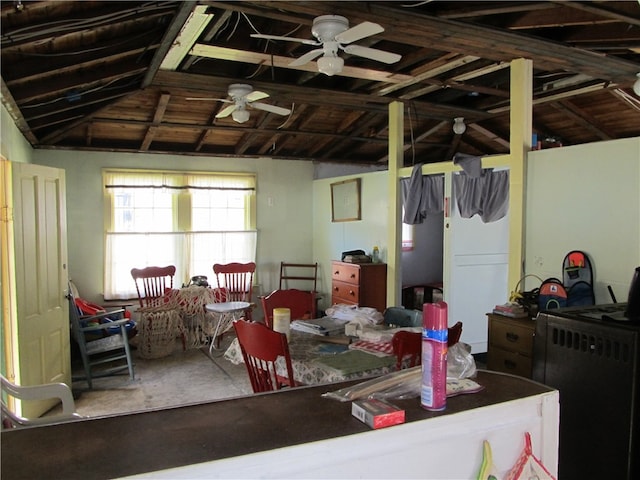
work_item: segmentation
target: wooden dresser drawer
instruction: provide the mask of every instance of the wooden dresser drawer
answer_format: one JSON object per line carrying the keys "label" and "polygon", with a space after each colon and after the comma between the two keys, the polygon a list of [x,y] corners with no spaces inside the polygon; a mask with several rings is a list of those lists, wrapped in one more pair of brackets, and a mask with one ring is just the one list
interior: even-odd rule
{"label": "wooden dresser drawer", "polygon": [[359,286],[354,284],[336,281],[334,280],[332,283],[332,298],[341,300],[337,302],[334,301],[333,303],[358,303],[360,298],[359,291]]}
{"label": "wooden dresser drawer", "polygon": [[531,378],[532,372],[532,359],[529,357],[493,346],[487,360],[487,368],[491,370],[508,373],[528,378]]}
{"label": "wooden dresser drawer", "polygon": [[531,357],[533,348],[533,337],[535,324],[530,320],[526,320],[531,325],[525,325],[521,323],[517,323],[512,319],[502,320],[493,316],[491,319],[489,335],[489,341],[492,347],[502,348],[506,350],[513,351]]}
{"label": "wooden dresser drawer", "polygon": [[347,305],[358,305],[358,302],[353,301],[346,299],[340,297],[332,296],[331,301],[332,305],[340,304]]}
{"label": "wooden dresser drawer", "polygon": [[348,304],[374,308],[380,312],[384,312],[386,305],[386,277],[387,267],[384,263],[353,264],[337,261],[332,261],[332,281],[331,290],[332,304]]}
{"label": "wooden dresser drawer", "polygon": [[332,276],[333,281],[345,282],[358,285],[360,282],[360,269],[359,265],[339,264],[334,262],[332,266],[333,269]]}

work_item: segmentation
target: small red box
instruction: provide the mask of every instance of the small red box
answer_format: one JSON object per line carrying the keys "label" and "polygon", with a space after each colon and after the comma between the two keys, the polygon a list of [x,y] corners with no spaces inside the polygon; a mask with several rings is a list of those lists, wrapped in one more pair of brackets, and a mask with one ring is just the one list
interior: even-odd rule
{"label": "small red box", "polygon": [[405,422],[405,411],[390,403],[380,399],[371,398],[371,399],[356,400],[352,404],[352,415],[361,421],[374,429],[382,428],[400,424]]}

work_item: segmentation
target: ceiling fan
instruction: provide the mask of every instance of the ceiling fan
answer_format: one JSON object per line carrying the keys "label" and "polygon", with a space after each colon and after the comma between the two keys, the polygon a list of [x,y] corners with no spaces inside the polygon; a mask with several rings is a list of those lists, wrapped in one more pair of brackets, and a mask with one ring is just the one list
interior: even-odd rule
{"label": "ceiling fan", "polygon": [[318,69],[321,73],[331,76],[340,73],[344,65],[344,60],[338,56],[338,51],[342,50],[349,54],[389,64],[395,63],[401,59],[401,55],[385,51],[357,45],[350,45],[351,43],[376,34],[383,32],[384,28],[378,24],[366,21],[350,28],[348,19],[342,16],[334,15],[325,15],[314,18],[312,28],[312,33],[318,41],[291,37],[260,34],[252,34],[250,37],[277,40],[292,41],[314,46],[322,46],[303,55],[289,64],[289,66],[301,66],[319,57],[317,61]]}
{"label": "ceiling fan", "polygon": [[257,101],[269,97],[269,94],[259,91],[254,91],[252,86],[247,84],[231,84],[228,88],[228,95],[230,99],[213,98],[205,97],[188,97],[187,100],[191,100],[218,101],[231,104],[222,109],[216,116],[216,118],[224,118],[231,115],[234,121],[239,123],[243,123],[249,120],[250,114],[247,107],[272,113],[279,115],[289,115],[292,110],[264,103]]}

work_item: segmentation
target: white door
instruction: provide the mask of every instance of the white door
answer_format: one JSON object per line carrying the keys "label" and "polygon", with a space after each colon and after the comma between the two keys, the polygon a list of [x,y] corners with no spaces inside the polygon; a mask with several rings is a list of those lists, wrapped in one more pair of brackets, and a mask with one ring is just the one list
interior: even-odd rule
{"label": "white door", "polygon": [[[502,304],[508,301],[508,262],[509,214],[495,222],[485,223],[476,215],[469,219],[461,218],[450,188],[446,194],[450,199],[450,215],[445,220],[445,235],[444,244],[445,270],[444,295],[449,307],[449,326],[458,321],[463,321],[463,330],[461,341],[471,345],[473,354],[486,352],[488,335],[486,313],[491,312],[496,304]],[[451,177],[447,176],[446,185],[451,186]]]}
{"label": "white door", "polygon": [[[65,185],[64,170],[30,164],[12,163],[13,210],[14,226],[16,314],[12,321],[14,333],[11,355],[11,363],[16,382],[22,385],[30,385],[54,382],[71,383],[69,316],[66,297],[68,281],[67,262]],[[19,410],[27,417],[38,416],[56,404],[55,399],[41,402],[33,402],[20,406]]]}

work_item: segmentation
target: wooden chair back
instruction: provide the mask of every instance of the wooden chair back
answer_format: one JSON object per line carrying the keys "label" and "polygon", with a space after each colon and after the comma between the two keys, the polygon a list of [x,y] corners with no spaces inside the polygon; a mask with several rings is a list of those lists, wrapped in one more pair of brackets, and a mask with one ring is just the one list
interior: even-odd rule
{"label": "wooden chair back", "polygon": [[[421,361],[422,333],[401,330],[393,335],[392,342],[393,350],[396,357],[396,370],[402,369],[405,357],[410,356],[408,367],[414,367]],[[453,326],[448,328],[448,347],[450,347],[459,341],[462,331],[463,324],[459,321]]]}
{"label": "wooden chair back", "polygon": [[315,292],[295,289],[286,289],[282,290],[275,290],[268,295],[260,297],[265,323],[269,328],[273,328],[273,308],[289,308],[291,313],[291,321],[303,319],[311,319],[316,318],[316,301]]}
{"label": "wooden chair back", "polygon": [[316,292],[317,290],[317,279],[318,263],[313,263],[309,264],[281,262],[279,289],[281,290],[291,288],[289,282],[289,281],[293,281],[293,285],[299,286],[302,281],[310,287],[309,290]]}
{"label": "wooden chair back", "polygon": [[213,264],[213,270],[216,276],[216,280],[219,288],[226,288],[228,301],[240,301],[251,302],[251,296],[253,284],[253,278],[256,268],[255,262],[243,263],[239,263],[235,262],[226,264]]}
{"label": "wooden chair back", "polygon": [[158,306],[160,300],[167,292],[173,288],[173,283],[176,270],[175,266],[172,265],[163,267],[152,266],[140,269],[134,268],[130,271],[135,283],[138,297],[141,308],[146,307]]}
{"label": "wooden chair back", "polygon": [[406,356],[410,356],[408,367],[415,367],[421,360],[422,334],[417,332],[413,332],[401,330],[393,335],[392,342],[393,350],[396,357],[396,369],[401,370],[403,366],[403,361]]}
{"label": "wooden chair back", "polygon": [[[241,319],[234,322],[234,327],[254,393],[278,390],[285,386],[295,387],[295,383],[287,339],[286,335],[272,330],[262,323],[245,321]],[[281,356],[285,359],[286,372],[283,376],[276,371],[276,359]]]}

